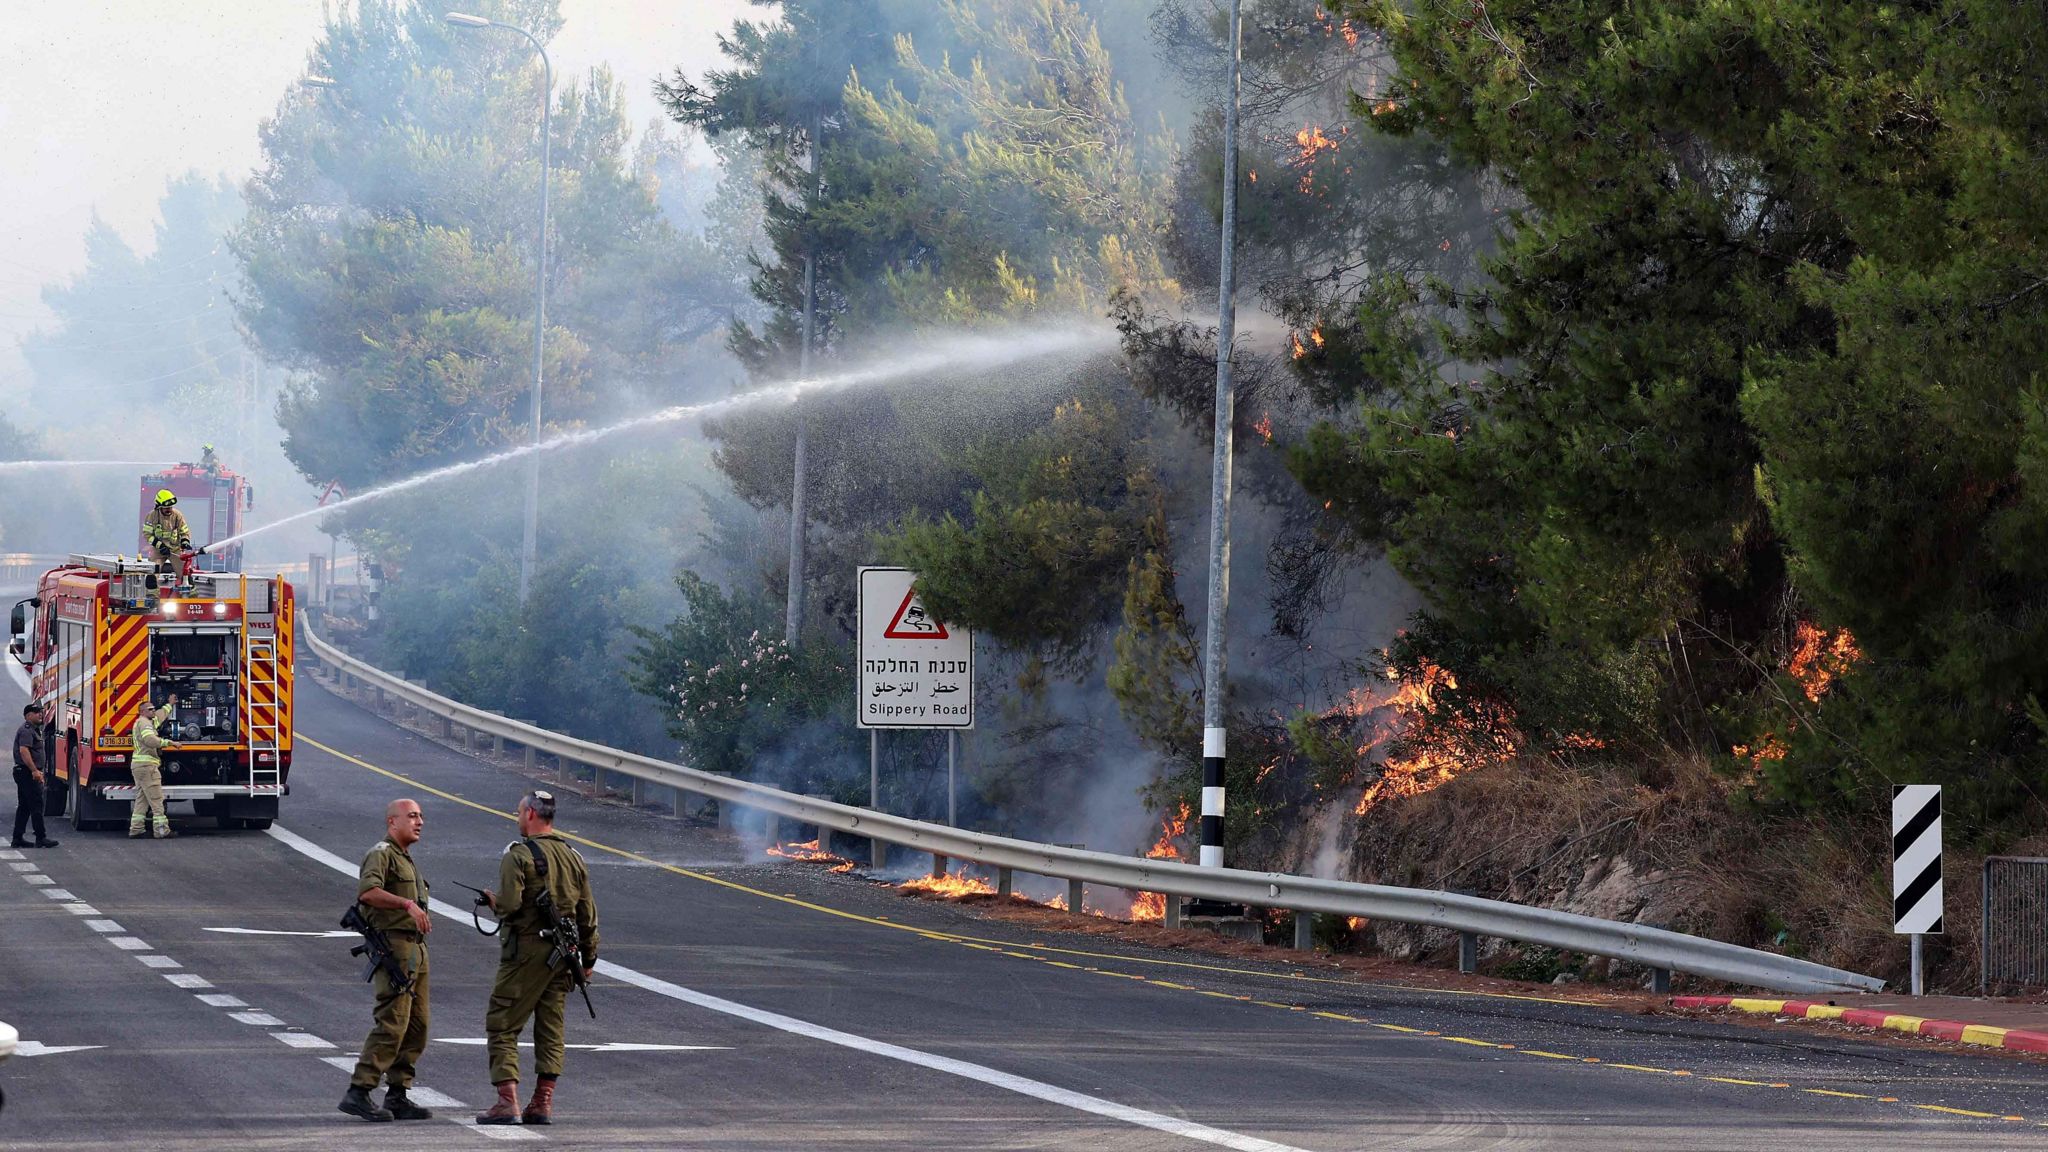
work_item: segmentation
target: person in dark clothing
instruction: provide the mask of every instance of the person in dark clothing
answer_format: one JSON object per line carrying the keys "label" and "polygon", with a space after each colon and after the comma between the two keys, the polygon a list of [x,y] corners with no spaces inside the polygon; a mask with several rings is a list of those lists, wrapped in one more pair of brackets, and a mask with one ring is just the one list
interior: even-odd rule
{"label": "person in dark clothing", "polygon": [[14,819],[10,848],[31,847],[22,837],[32,821],[35,835],[34,847],[43,848],[55,847],[58,842],[47,836],[44,820],[45,791],[48,782],[47,767],[43,762],[43,732],[47,716],[40,706],[32,702],[24,707],[24,721],[15,735],[12,757],[12,770],[17,796],[17,808]]}

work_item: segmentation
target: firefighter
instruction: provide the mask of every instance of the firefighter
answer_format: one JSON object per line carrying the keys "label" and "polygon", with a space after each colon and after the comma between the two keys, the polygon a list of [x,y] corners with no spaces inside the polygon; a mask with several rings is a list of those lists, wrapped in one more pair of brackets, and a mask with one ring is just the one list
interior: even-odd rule
{"label": "firefighter", "polygon": [[145,817],[149,816],[155,838],[172,838],[175,834],[169,825],[162,791],[160,751],[173,746],[160,735],[158,728],[174,711],[179,698],[173,693],[161,707],[153,706],[146,696],[141,703],[132,733],[132,771],[137,793],[132,805],[128,837],[139,838],[145,834]]}
{"label": "firefighter", "polygon": [[[485,1024],[491,1078],[499,1096],[490,1110],[475,1117],[478,1124],[550,1124],[555,1085],[565,1063],[564,1017],[573,979],[568,963],[580,963],[586,981],[594,968],[597,951],[597,914],[584,859],[553,828],[556,803],[553,794],[537,790],[521,798],[517,814],[521,838],[508,844],[502,857],[498,889],[483,896],[500,918],[501,958],[488,1006]],[[545,891],[560,916],[573,919],[581,942],[581,957],[558,966],[550,963],[557,941],[542,937],[543,929],[554,931],[537,902]],[[519,1036],[528,1018],[532,1019],[537,1079],[534,1094],[522,1112],[518,1104]]]}
{"label": "firefighter", "polygon": [[204,444],[202,450],[200,468],[210,473],[217,474],[220,470],[218,459],[213,444]]}
{"label": "firefighter", "polygon": [[[409,1099],[408,1092],[427,1042],[430,1017],[427,935],[433,927],[426,907],[430,889],[408,851],[423,833],[423,813],[416,801],[401,798],[386,806],[386,837],[368,851],[360,867],[358,899],[366,920],[389,940],[393,958],[410,978],[410,986],[401,989],[381,965],[375,972],[373,1026],[366,1039],[339,1110],[371,1121],[432,1119],[433,1112]],[[388,1084],[381,1106],[368,1096],[382,1078]]]}
{"label": "firefighter", "polygon": [[176,508],[177,498],[169,489],[160,489],[156,496],[155,509],[144,518],[142,526],[145,540],[150,553],[161,569],[168,570],[174,560],[191,546],[190,530],[184,517]]}

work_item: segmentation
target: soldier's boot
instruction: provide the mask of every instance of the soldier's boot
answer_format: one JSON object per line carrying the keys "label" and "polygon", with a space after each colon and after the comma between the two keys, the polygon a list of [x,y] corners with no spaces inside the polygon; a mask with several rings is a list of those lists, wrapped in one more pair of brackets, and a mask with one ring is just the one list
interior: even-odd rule
{"label": "soldier's boot", "polygon": [[474,1121],[479,1124],[515,1124],[521,1122],[517,1093],[518,1082],[514,1079],[495,1084],[498,1094],[497,1100],[489,1110],[476,1116]]}
{"label": "soldier's boot", "polygon": [[411,1101],[405,1088],[394,1085],[387,1088],[383,1100],[383,1106],[396,1120],[403,1121],[433,1119],[433,1113],[428,1109]]}
{"label": "soldier's boot", "polygon": [[378,1122],[393,1120],[393,1113],[377,1105],[369,1096],[369,1089],[352,1084],[338,1106],[338,1110],[358,1116],[367,1121]]}
{"label": "soldier's boot", "polygon": [[176,833],[172,829],[166,816],[156,816],[153,822],[153,837],[159,839],[175,837]]}
{"label": "soldier's boot", "polygon": [[146,833],[146,825],[141,817],[131,819],[127,834],[129,838],[142,838]]}
{"label": "soldier's boot", "polygon": [[549,1125],[552,1121],[552,1100],[556,1083],[556,1076],[542,1076],[538,1079],[531,1099],[521,1114],[522,1123],[528,1125]]}

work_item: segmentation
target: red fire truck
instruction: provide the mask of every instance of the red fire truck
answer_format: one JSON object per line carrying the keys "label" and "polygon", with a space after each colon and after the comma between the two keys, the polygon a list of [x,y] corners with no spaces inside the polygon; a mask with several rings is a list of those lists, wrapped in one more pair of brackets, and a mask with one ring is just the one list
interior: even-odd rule
{"label": "red fire truck", "polygon": [[253,488],[243,476],[221,467],[212,459],[210,449],[201,464],[178,464],[159,474],[142,476],[138,536],[138,554],[149,555],[149,544],[139,528],[141,517],[146,517],[154,507],[158,491],[169,490],[177,497],[179,511],[183,514],[190,529],[194,547],[207,550],[192,561],[196,570],[211,572],[239,572],[242,546],[234,543],[217,554],[210,547],[214,542],[230,539],[243,531],[243,513],[253,510]]}
{"label": "red fire truck", "polygon": [[180,702],[161,730],[174,744],[161,754],[166,802],[190,802],[196,815],[211,815],[224,827],[269,827],[287,782],[292,750],[293,587],[281,577],[253,578],[233,572],[197,572],[176,577],[159,573],[153,564],[131,558],[79,555],[41,577],[35,596],[13,605],[10,652],[31,670],[32,699],[54,708],[54,738],[46,751],[55,770],[46,814],[69,817],[79,830],[124,822],[136,791],[129,768],[130,734],[144,699],[160,704],[175,692]]}

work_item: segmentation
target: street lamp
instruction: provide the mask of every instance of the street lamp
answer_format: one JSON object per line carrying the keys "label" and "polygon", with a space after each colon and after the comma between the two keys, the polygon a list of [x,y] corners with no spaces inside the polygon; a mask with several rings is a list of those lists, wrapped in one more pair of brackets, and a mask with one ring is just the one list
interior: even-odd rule
{"label": "street lamp", "polygon": [[[530,32],[520,27],[461,12],[447,12],[444,21],[463,28],[497,28],[514,32],[528,40],[544,64],[544,83],[541,128],[540,220],[535,285],[533,379],[530,407],[533,445],[540,445],[542,433],[541,402],[543,379],[543,354],[545,321],[551,132],[552,67],[542,42]],[[539,477],[539,453],[533,451],[528,458],[518,594],[523,605],[529,593],[536,556]]]}

